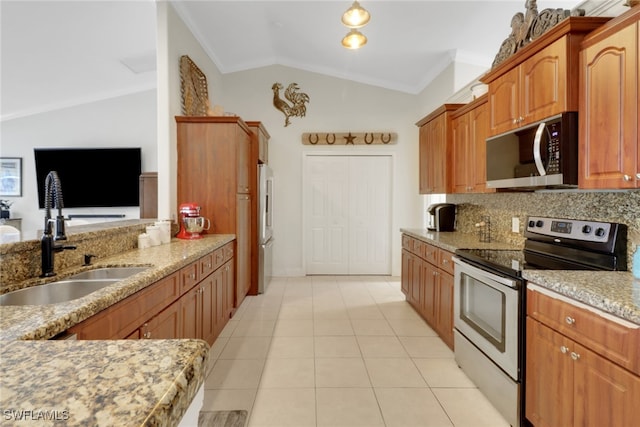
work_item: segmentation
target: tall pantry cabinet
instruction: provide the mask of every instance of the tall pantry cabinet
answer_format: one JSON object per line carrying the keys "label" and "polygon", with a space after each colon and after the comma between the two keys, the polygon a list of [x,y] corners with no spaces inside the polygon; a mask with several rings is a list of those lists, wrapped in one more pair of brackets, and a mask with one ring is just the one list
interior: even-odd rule
{"label": "tall pantry cabinet", "polygon": [[251,260],[258,248],[251,245],[252,219],[257,213],[252,207],[252,200],[256,197],[257,183],[250,171],[257,166],[251,163],[252,146],[255,142],[250,129],[242,119],[236,116],[196,117],[177,116],[177,204],[192,202],[201,205],[201,215],[209,219],[211,223],[208,233],[217,234],[236,234],[236,273],[235,308],[239,306],[251,288]]}

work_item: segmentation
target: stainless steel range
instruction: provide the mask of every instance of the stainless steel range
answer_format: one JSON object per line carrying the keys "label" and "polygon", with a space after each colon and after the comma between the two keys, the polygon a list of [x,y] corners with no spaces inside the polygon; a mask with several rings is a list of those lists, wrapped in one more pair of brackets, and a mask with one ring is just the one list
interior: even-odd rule
{"label": "stainless steel range", "polygon": [[455,358],[458,364],[513,427],[524,425],[524,360],[526,303],[525,281],[522,277],[522,269],[587,270],[626,270],[627,229],[624,224],[579,220],[538,217],[529,217],[525,229],[526,240],[523,251],[474,249],[460,249],[456,251],[454,287],[454,320]]}

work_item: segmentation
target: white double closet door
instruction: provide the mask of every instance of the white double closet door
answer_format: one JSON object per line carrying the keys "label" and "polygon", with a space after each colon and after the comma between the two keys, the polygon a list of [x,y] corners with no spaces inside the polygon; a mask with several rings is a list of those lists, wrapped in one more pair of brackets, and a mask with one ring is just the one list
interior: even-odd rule
{"label": "white double closet door", "polygon": [[305,155],[303,167],[305,172],[304,195],[305,258],[306,274],[365,275],[369,274],[384,275],[391,274],[391,249],[390,245],[391,225],[391,179],[392,159],[391,155]]}

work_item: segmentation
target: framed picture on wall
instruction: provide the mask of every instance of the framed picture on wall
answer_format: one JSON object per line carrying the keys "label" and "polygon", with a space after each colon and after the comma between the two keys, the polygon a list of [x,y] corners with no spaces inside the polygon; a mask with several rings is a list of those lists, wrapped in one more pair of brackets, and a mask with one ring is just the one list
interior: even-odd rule
{"label": "framed picture on wall", "polygon": [[22,181],[21,177],[22,163],[22,158],[0,157],[0,196],[22,196]]}

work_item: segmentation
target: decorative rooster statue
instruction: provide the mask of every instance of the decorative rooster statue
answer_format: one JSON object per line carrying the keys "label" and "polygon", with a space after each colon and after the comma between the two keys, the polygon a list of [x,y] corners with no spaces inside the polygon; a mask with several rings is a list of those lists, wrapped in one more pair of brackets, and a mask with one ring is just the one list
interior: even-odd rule
{"label": "decorative rooster statue", "polygon": [[291,83],[287,88],[284,93],[285,98],[293,104],[289,105],[285,100],[280,99],[279,93],[283,86],[283,85],[277,82],[273,84],[272,89],[274,94],[273,99],[273,105],[285,115],[285,127],[290,124],[290,117],[296,116],[299,117],[304,117],[306,114],[306,108],[305,104],[309,102],[310,98],[307,94],[299,92],[299,88],[297,83]]}

